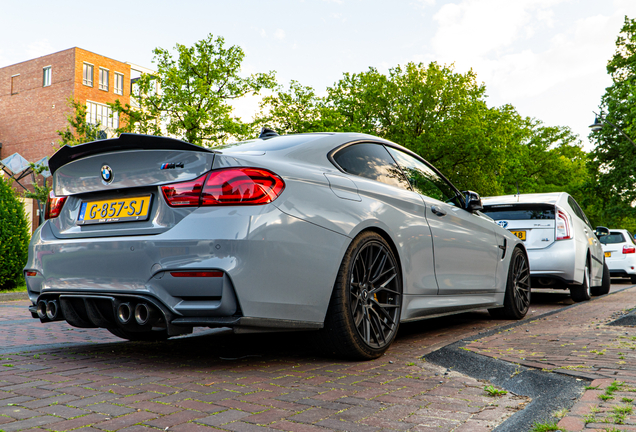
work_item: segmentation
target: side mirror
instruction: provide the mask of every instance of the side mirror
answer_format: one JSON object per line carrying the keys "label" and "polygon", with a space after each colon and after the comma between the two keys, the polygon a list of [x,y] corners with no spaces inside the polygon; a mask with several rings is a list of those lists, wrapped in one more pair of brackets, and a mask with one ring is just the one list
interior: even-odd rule
{"label": "side mirror", "polygon": [[610,232],[608,228],[601,226],[597,226],[595,230],[595,233],[597,237],[608,235],[610,234]]}
{"label": "side mirror", "polygon": [[471,191],[463,191],[465,198],[465,209],[471,212],[483,210],[483,206],[479,194],[475,192]]}

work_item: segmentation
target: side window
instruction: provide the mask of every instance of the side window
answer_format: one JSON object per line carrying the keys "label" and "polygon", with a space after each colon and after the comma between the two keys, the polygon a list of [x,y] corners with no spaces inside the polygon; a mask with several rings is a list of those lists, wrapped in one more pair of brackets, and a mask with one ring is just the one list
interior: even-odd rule
{"label": "side window", "polygon": [[348,173],[360,176],[405,189],[410,189],[408,183],[397,165],[383,145],[368,143],[362,143],[349,146],[337,152],[333,157],[335,161],[342,169]]}
{"label": "side window", "polygon": [[586,224],[591,228],[591,225],[584,213],[576,201],[570,196],[568,198],[568,203],[572,208],[578,217]]}
{"label": "side window", "polygon": [[456,196],[454,189],[432,169],[424,163],[404,152],[388,147],[388,150],[406,175],[411,185],[415,191],[421,194],[444,202],[448,202],[455,205],[457,204],[454,199]]}

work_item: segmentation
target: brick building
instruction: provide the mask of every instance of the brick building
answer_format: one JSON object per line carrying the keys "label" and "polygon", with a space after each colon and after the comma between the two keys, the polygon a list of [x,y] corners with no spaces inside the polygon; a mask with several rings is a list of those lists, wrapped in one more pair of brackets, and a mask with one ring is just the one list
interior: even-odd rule
{"label": "brick building", "polygon": [[105,104],[119,99],[123,103],[129,103],[130,99],[131,65],[102,56],[80,48],[76,47],[12,65],[0,69],[0,154],[1,160],[17,152],[29,161],[34,162],[51,155],[59,148],[57,131],[67,129],[67,117],[72,111],[68,104],[69,98],[87,104],[87,121],[95,124],[98,120],[105,130],[116,128],[119,121]]}
{"label": "brick building", "polygon": [[[130,103],[131,74],[138,76],[140,72],[127,63],[115,60],[75,47],[66,50],[0,68],[0,161],[17,152],[29,162],[36,162],[47,156],[51,156],[60,146],[57,131],[67,129],[67,115],[73,114],[68,99],[79,101],[87,106],[87,121],[91,123],[99,122],[107,137],[112,129],[118,127],[118,119],[106,105],[119,99],[123,103]],[[39,225],[40,210],[37,202],[30,202],[28,211],[33,229]],[[20,180],[21,185],[31,190],[32,175]],[[14,182],[13,186],[20,195],[25,191]]]}

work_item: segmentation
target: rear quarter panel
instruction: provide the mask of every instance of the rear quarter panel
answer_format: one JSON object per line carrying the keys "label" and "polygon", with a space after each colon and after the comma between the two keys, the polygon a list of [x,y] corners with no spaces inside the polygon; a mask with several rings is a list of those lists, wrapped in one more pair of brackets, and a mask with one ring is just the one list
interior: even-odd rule
{"label": "rear quarter panel", "polygon": [[[396,247],[401,266],[405,295],[436,295],[437,291],[432,250],[432,236],[425,218],[423,202],[419,194],[357,176],[346,175],[334,168],[328,168],[331,164],[325,156],[323,164],[310,164],[300,161],[296,164],[265,157],[241,157],[234,155],[230,157],[216,157],[215,166],[245,165],[266,167],[281,176],[285,182],[285,190],[274,203],[282,212],[348,237],[350,241],[364,230],[373,229],[384,233]],[[325,173],[349,179],[341,184],[330,185]],[[340,263],[346,250],[339,256],[331,258]],[[353,191],[348,185],[354,185],[357,190]]]}

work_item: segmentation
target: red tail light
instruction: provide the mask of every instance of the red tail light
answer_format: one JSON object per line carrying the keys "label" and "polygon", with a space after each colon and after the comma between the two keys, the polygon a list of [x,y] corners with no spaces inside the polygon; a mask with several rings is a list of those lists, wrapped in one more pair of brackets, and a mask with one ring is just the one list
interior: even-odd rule
{"label": "red tail light", "polygon": [[566,213],[561,210],[558,210],[556,220],[556,240],[560,240],[571,239],[572,237],[570,229],[570,225],[568,217]]}
{"label": "red tail light", "polygon": [[179,272],[173,271],[175,272],[170,272],[171,276],[176,277],[223,277],[223,272],[219,271],[193,271]]}
{"label": "red tail light", "polygon": [[625,245],[624,244],[622,253],[625,254],[629,254],[636,253],[636,247],[634,246]]}
{"label": "red tail light", "polygon": [[212,171],[194,180],[190,181],[162,186],[162,192],[169,205],[174,207],[183,206],[247,205],[260,205],[272,202],[280,195],[285,186],[283,180],[277,175],[265,169],[249,168],[230,168]]}
{"label": "red tail light", "polygon": [[166,200],[170,206],[200,206],[200,198],[203,185],[208,175],[208,173],[196,179],[191,181],[167,185],[168,186],[162,186],[162,192]]}
{"label": "red tail light", "polygon": [[56,218],[59,216],[65,201],[67,197],[65,196],[58,197],[54,195],[53,191],[50,191],[49,197],[47,200],[45,208],[45,219],[49,219]]}

